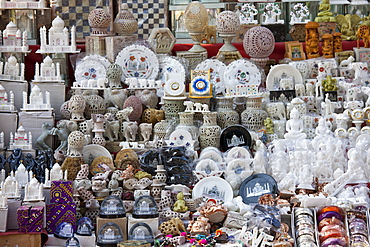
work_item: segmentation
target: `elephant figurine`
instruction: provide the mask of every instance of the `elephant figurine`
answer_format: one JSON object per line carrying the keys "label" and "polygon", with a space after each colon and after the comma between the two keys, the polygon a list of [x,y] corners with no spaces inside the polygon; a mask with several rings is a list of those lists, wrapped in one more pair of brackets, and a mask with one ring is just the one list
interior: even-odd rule
{"label": "elephant figurine", "polygon": [[136,135],[138,130],[138,126],[137,122],[123,122],[121,127],[123,135],[124,135],[126,142],[134,142],[136,139]]}
{"label": "elephant figurine", "polygon": [[140,129],[140,133],[144,140],[144,142],[146,142],[150,140],[150,137],[152,133],[152,123],[141,123],[139,126]]}

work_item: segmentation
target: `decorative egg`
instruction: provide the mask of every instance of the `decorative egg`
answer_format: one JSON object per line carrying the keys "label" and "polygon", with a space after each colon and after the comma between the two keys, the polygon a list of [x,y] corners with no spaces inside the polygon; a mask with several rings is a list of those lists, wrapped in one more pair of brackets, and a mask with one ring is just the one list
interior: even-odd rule
{"label": "decorative egg", "polygon": [[251,57],[257,57],[255,58],[263,57],[267,57],[273,52],[275,43],[275,39],[273,34],[268,28],[260,26],[256,26],[248,30],[245,34],[243,42],[243,46],[246,53]]}
{"label": "decorative egg", "polygon": [[189,32],[190,33],[202,33],[208,25],[208,14],[206,9],[203,4],[198,1],[193,1],[188,4],[185,10],[184,15],[184,23],[185,27]]}
{"label": "decorative egg", "polygon": [[138,97],[131,95],[133,96],[128,97],[125,102],[123,107],[125,108],[129,107],[133,107],[133,111],[132,112],[129,116],[130,121],[138,121],[141,117],[143,109],[143,106],[141,101]]}
{"label": "decorative egg", "polygon": [[220,33],[235,33],[240,27],[240,22],[238,14],[234,12],[230,11],[223,11],[217,16],[216,23],[216,30]]}

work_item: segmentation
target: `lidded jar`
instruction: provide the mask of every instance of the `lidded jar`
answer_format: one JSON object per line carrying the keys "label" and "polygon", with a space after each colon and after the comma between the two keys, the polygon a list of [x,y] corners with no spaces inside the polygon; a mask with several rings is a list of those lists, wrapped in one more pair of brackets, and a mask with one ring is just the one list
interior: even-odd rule
{"label": "lidded jar", "polygon": [[138,23],[132,13],[128,11],[128,7],[127,3],[122,3],[120,12],[117,15],[114,21],[114,30],[117,34],[122,35],[128,34],[132,34],[136,32],[138,28]]}
{"label": "lidded jar", "polygon": [[216,97],[217,103],[216,109],[217,111],[217,124],[223,129],[231,125],[239,124],[240,119],[239,114],[236,110],[233,109],[233,99],[231,98],[218,97],[217,99]]}
{"label": "lidded jar", "polygon": [[221,127],[217,125],[217,113],[215,112],[204,112],[203,115],[204,119],[203,124],[199,129],[200,135],[199,139],[201,148],[203,149],[207,147],[216,147],[218,148],[220,144],[220,141]]}
{"label": "lidded jar", "polygon": [[109,13],[105,10],[97,7],[97,8],[93,10],[89,13],[88,20],[89,24],[92,29],[91,36],[106,36],[108,35],[107,30],[109,26],[111,21],[111,17]]}

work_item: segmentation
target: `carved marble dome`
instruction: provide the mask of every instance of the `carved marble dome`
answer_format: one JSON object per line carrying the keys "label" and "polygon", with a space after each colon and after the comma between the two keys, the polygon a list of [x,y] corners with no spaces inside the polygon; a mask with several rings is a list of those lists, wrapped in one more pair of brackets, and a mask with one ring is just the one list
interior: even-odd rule
{"label": "carved marble dome", "polygon": [[64,28],[65,23],[64,22],[58,15],[52,22],[52,29],[56,32],[62,32]]}
{"label": "carved marble dome", "polygon": [[122,3],[120,12],[117,15],[114,22],[114,31],[118,34],[132,34],[136,32],[138,28],[138,23],[132,13],[128,11],[128,7],[127,3]]}
{"label": "carved marble dome", "polygon": [[8,59],[8,63],[12,64],[10,65],[15,65],[17,62],[17,58],[15,56],[11,55]]}
{"label": "carved marble dome", "polygon": [[17,31],[17,27],[15,23],[11,21],[7,24],[6,29],[8,32],[14,31],[13,32],[15,33]]}
{"label": "carved marble dome", "polygon": [[43,61],[43,63],[47,66],[51,66],[52,62],[53,62],[51,58],[48,56],[47,55]]}
{"label": "carved marble dome", "polygon": [[235,33],[240,27],[240,22],[238,14],[234,12],[230,11],[223,11],[217,16],[216,23],[216,28],[219,33]]}
{"label": "carved marble dome", "polygon": [[207,11],[205,7],[202,3],[197,1],[193,1],[188,4],[185,10],[184,15],[184,24],[189,33],[203,33],[205,29],[208,24],[208,15]]}
{"label": "carved marble dome", "polygon": [[105,10],[101,8],[96,8],[89,13],[88,20],[89,24],[92,29],[91,35],[94,36],[106,36],[107,34],[107,29],[110,24],[111,20],[111,17],[109,13]]}

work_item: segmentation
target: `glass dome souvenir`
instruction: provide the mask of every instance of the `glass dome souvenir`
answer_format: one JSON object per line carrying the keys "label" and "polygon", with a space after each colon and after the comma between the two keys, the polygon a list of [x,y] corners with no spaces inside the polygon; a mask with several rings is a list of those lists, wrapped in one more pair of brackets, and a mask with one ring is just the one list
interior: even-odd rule
{"label": "glass dome souvenir", "polygon": [[112,222],[107,222],[109,223],[104,224],[99,230],[97,238],[97,244],[100,246],[104,246],[113,245],[123,241],[123,235],[121,230],[119,226],[116,224]]}
{"label": "glass dome souvenir", "polygon": [[155,218],[159,216],[158,211],[158,207],[153,197],[147,195],[143,195],[136,199],[134,204],[134,208],[132,216],[135,218]]}
{"label": "glass dome souvenir", "polygon": [[151,229],[149,225],[145,223],[136,223],[130,228],[129,233],[129,237],[128,235],[129,240],[133,240],[137,241],[140,240],[144,240],[149,242],[153,242],[154,240],[153,234]]}
{"label": "glass dome souvenir", "polygon": [[55,232],[54,231],[54,236],[58,238],[67,239],[73,237],[74,233],[74,230],[72,224],[67,222],[62,222],[62,223],[58,225]]}
{"label": "glass dome souvenir", "polygon": [[86,217],[82,217],[82,218],[78,220],[77,225],[77,227],[76,234],[84,236],[91,236],[94,228],[93,224],[90,218]]}
{"label": "glass dome souvenir", "polygon": [[126,213],[124,205],[122,201],[119,197],[112,195],[107,197],[106,197],[102,203],[100,209],[100,215],[98,215],[102,218],[121,218],[126,216]]}
{"label": "glass dome souvenir", "polygon": [[75,237],[73,236],[67,239],[69,240],[66,241],[66,245],[63,247],[79,247],[81,246],[78,239]]}

